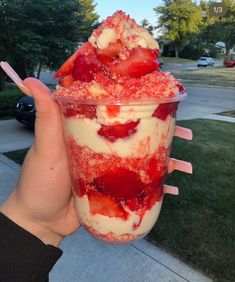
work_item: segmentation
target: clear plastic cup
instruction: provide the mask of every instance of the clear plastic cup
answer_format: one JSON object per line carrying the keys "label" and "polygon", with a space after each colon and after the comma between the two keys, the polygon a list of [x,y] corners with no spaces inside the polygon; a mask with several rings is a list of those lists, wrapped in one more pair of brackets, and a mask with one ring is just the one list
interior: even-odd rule
{"label": "clear plastic cup", "polygon": [[59,103],[63,112],[64,130],[71,175],[73,189],[78,217],[81,223],[89,233],[102,240],[111,243],[128,243],[143,237],[150,231],[157,220],[160,212],[164,194],[163,188],[167,171],[175,123],[175,119],[178,103],[185,98],[187,94],[180,94],[171,98],[166,98],[159,100],[126,101],[118,102],[108,100],[102,101],[78,100],[67,97],[53,96]]}

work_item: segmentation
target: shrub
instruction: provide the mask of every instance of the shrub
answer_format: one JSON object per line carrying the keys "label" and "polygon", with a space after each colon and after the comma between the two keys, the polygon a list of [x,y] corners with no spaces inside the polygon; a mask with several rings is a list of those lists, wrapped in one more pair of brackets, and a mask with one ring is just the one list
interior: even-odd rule
{"label": "shrub", "polygon": [[5,117],[14,116],[14,110],[17,102],[20,98],[24,96],[21,91],[16,88],[15,88],[10,87],[5,90],[0,92],[0,118]]}

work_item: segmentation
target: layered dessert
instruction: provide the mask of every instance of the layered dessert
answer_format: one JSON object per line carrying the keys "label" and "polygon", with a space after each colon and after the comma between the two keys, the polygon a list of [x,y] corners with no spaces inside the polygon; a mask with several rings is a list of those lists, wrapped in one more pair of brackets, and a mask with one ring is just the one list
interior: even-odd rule
{"label": "layered dessert", "polygon": [[118,11],[106,20],[93,32],[88,41],[69,58],[58,71],[55,76],[60,78],[54,98],[60,103],[63,113],[65,136],[71,173],[75,201],[79,219],[83,226],[92,234],[98,238],[108,242],[117,243],[130,242],[144,236],[151,230],[157,219],[160,211],[163,198],[163,188],[168,166],[171,145],[174,129],[176,112],[178,104],[185,96],[183,87],[170,73],[159,72],[157,60],[159,51],[159,45],[148,32],[122,11]]}

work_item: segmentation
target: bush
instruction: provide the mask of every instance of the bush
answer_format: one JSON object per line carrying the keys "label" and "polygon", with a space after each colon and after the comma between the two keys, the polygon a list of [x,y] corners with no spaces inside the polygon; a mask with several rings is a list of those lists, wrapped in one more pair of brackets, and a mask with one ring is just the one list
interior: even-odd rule
{"label": "bush", "polygon": [[201,57],[204,51],[204,49],[203,48],[198,46],[186,45],[179,53],[179,57],[187,59],[196,60]]}
{"label": "bush", "polygon": [[20,98],[24,96],[21,91],[16,88],[15,88],[10,87],[5,90],[0,92],[0,118],[5,117],[14,116],[14,110],[17,102]]}

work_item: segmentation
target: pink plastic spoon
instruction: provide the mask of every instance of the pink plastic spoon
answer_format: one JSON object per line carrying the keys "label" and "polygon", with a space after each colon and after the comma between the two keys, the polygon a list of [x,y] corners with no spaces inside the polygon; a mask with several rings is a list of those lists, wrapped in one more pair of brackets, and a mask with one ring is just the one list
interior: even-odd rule
{"label": "pink plastic spoon", "polygon": [[193,136],[192,131],[189,129],[183,127],[177,126],[175,126],[174,135],[175,136],[188,140],[192,140]]}
{"label": "pink plastic spoon", "polygon": [[31,96],[30,90],[24,85],[22,80],[21,80],[19,76],[10,65],[6,62],[2,62],[4,61],[0,62],[0,65],[7,75],[11,78],[21,91],[25,93],[26,95]]}
{"label": "pink plastic spoon", "polygon": [[163,190],[163,192],[168,194],[177,195],[179,194],[179,191],[177,187],[168,185],[164,185]]}
{"label": "pink plastic spoon", "polygon": [[172,173],[175,170],[177,170],[192,174],[192,165],[191,163],[180,160],[174,159],[175,158],[170,158],[168,165],[168,173]]}

